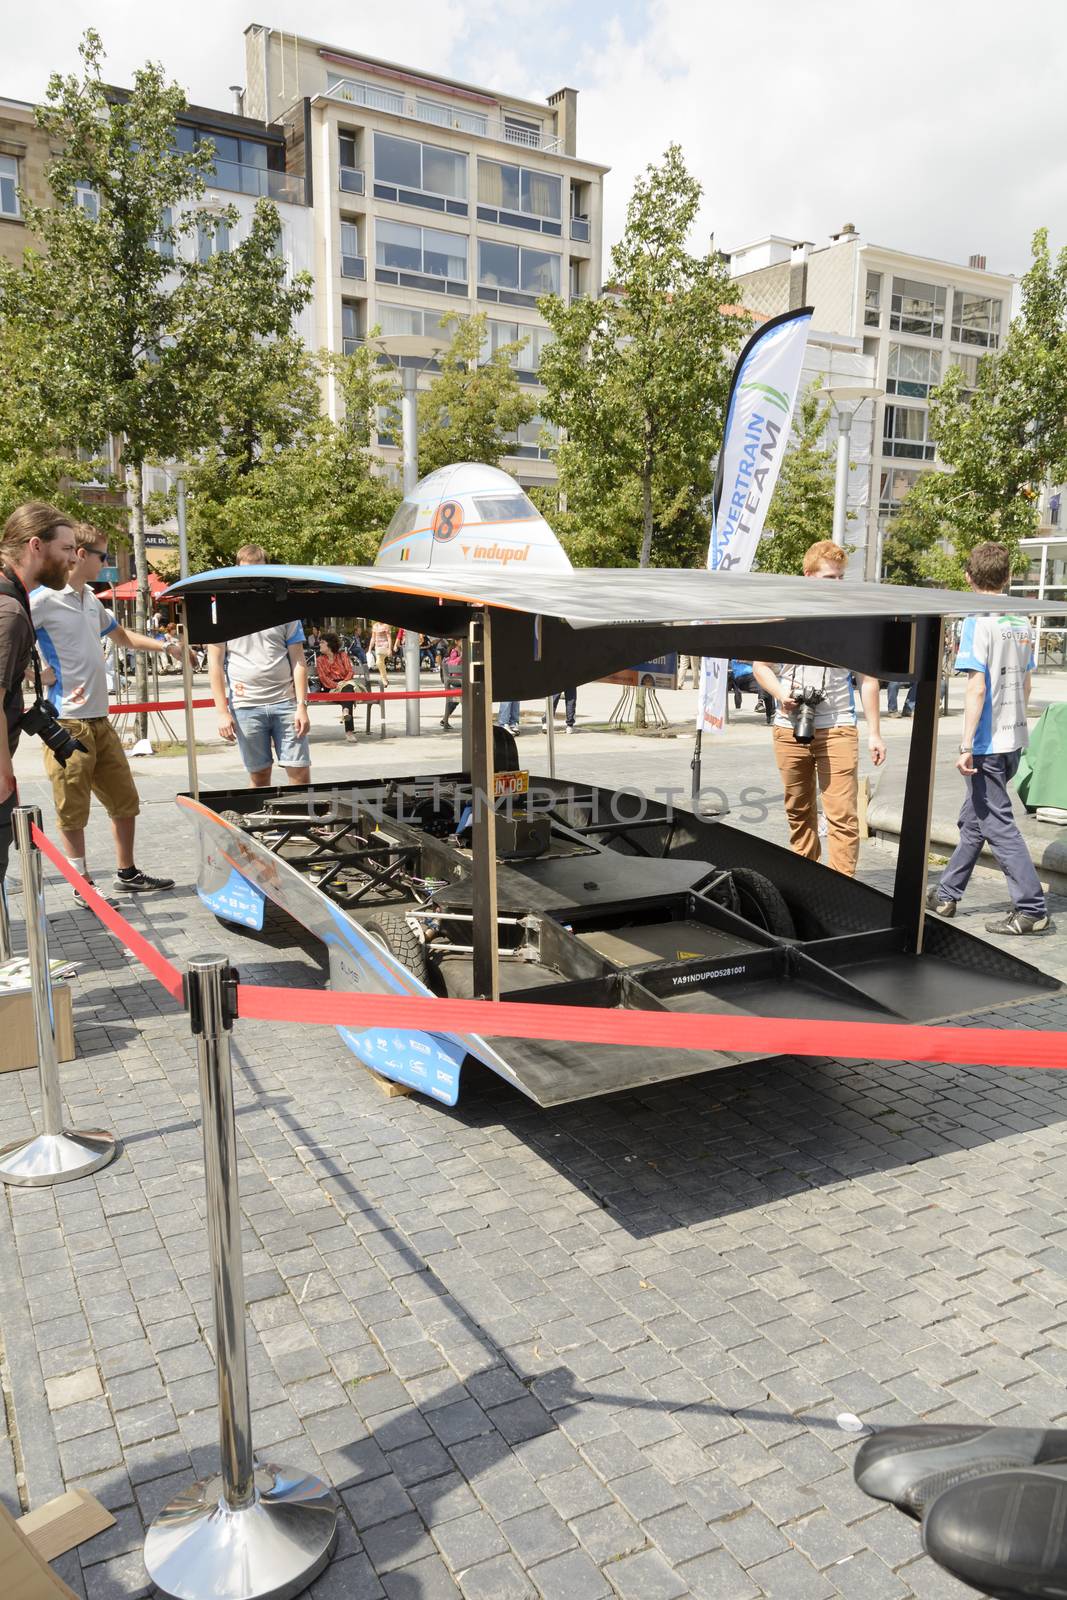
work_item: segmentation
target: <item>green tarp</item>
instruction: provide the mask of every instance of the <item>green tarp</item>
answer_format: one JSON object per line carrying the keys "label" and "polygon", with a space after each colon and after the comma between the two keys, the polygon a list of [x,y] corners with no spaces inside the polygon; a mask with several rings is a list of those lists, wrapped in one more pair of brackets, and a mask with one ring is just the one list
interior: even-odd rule
{"label": "green tarp", "polygon": [[1058,704],[1046,707],[1031,735],[1028,749],[1023,751],[1015,781],[1018,794],[1028,810],[1033,811],[1040,807],[1067,808],[1067,704]]}

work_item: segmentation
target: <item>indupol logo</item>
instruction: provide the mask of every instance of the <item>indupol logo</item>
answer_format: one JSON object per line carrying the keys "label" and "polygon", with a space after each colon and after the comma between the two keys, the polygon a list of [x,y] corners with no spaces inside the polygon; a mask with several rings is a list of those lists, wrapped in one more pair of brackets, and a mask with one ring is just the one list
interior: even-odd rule
{"label": "indupol logo", "polygon": [[790,408],[788,397],[785,393],[768,384],[755,381],[749,381],[741,385],[742,390],[755,390],[766,396],[769,401],[777,406],[784,412],[788,412]]}

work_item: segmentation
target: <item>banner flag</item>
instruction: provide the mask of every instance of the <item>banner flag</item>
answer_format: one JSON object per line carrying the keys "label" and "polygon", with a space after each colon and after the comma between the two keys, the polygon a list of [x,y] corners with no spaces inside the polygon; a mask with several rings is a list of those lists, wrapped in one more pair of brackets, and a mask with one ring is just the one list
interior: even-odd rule
{"label": "banner flag", "polygon": [[[732,379],[714,489],[707,567],[714,571],[750,571],[790,435],[793,413],[813,309],[805,306],[782,314],[763,323],[750,337],[739,356]],[[696,732],[721,732],[725,724],[728,661],[703,658]]]}

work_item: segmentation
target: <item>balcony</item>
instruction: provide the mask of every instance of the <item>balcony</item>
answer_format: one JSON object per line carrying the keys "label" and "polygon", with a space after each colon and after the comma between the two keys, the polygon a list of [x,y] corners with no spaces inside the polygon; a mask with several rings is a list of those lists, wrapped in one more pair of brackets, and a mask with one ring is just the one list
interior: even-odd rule
{"label": "balcony", "polygon": [[562,147],[562,139],[521,124],[492,119],[481,113],[466,111],[452,105],[381,88],[354,78],[345,78],[326,90],[326,96],[345,103],[385,112],[414,121],[548,153],[559,153]]}
{"label": "balcony", "polygon": [[363,169],[351,166],[341,165],[339,169],[339,189],[343,192],[360,195],[365,195],[365,175]]}
{"label": "balcony", "polygon": [[366,280],[366,257],[359,255],[341,254],[341,276],[362,280]]}
{"label": "balcony", "polygon": [[233,192],[298,205],[304,205],[305,186],[303,176],[258,166],[216,159],[214,167],[203,172],[207,186]]}
{"label": "balcony", "polygon": [[570,236],[572,240],[583,242],[589,242],[590,236],[590,222],[588,217],[580,216],[571,216],[570,221]]}
{"label": "balcony", "polygon": [[345,336],[342,340],[342,352],[344,356],[350,356],[355,354],[365,343],[365,339],[361,336]]}

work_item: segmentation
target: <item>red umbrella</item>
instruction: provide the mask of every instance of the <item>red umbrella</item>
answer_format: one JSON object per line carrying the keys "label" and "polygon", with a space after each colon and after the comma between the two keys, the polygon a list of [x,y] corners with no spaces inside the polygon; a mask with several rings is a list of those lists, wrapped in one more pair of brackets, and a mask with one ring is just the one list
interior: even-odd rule
{"label": "red umbrella", "polygon": [[[137,598],[138,587],[135,579],[131,579],[117,586],[98,591],[98,598],[105,600],[111,599],[118,600],[133,600]],[[168,587],[167,582],[151,572],[148,578],[148,586],[152,598],[159,598]]]}

